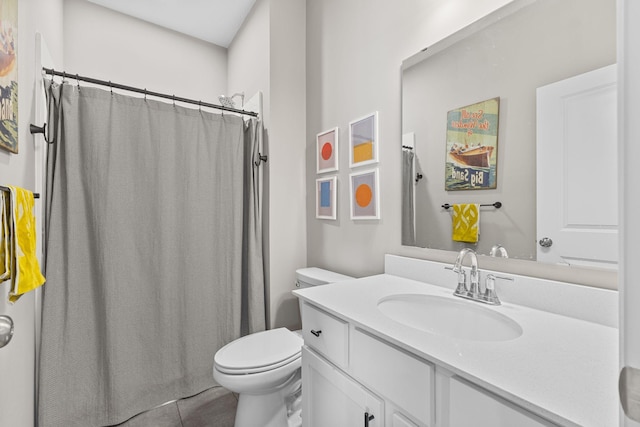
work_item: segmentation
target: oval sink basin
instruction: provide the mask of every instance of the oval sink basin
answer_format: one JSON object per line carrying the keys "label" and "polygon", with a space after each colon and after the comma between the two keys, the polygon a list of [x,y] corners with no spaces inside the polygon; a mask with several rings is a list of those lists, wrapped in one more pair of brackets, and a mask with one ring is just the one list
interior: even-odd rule
{"label": "oval sink basin", "polygon": [[378,309],[389,318],[404,325],[430,333],[460,339],[476,341],[505,341],[514,339],[522,335],[523,331],[519,324],[512,319],[502,314],[487,308],[475,302],[431,295],[409,294],[405,295],[395,295],[381,299],[378,303]]}

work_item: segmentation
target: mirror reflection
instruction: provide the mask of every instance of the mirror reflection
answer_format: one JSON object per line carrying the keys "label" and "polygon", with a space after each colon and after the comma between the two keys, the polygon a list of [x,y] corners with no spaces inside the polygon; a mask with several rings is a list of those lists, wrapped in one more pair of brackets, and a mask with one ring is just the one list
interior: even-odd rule
{"label": "mirror reflection", "polygon": [[[591,170],[582,163],[582,169],[571,167],[576,162],[566,155],[599,142],[586,142],[582,134],[604,135],[613,147],[613,154],[607,156],[613,179],[606,179],[596,187],[605,194],[615,194],[615,139],[615,84],[605,97],[609,103],[613,94],[613,110],[599,97],[587,100],[571,113],[574,127],[588,129],[598,120],[592,115],[577,117],[594,103],[607,115],[613,117],[613,130],[583,132],[568,143],[560,137],[557,142],[558,151],[544,154],[562,162],[537,157],[538,107],[538,90],[616,63],[616,0],[585,1],[581,0],[525,0],[515,1],[468,27],[404,61],[402,66],[403,200],[402,244],[406,245],[456,251],[468,246],[487,256],[497,244],[505,248],[511,258],[537,260],[539,251],[555,251],[564,245],[561,237],[537,235],[538,210],[556,211],[570,223],[592,222],[575,212],[595,211],[596,199],[590,192],[594,175],[601,176],[602,170]],[[540,170],[557,184],[553,203],[542,207],[536,205]],[[610,220],[613,214],[598,214],[601,227],[617,227]],[[567,192],[582,187],[582,201],[573,203],[574,197]],[[545,237],[555,241],[551,247],[542,247],[539,243]],[[569,171],[575,170],[588,175],[568,177]],[[592,243],[583,239],[581,247],[596,247]],[[548,260],[544,262],[570,262],[568,256],[559,260]],[[563,131],[554,131],[553,136],[562,136]]]}

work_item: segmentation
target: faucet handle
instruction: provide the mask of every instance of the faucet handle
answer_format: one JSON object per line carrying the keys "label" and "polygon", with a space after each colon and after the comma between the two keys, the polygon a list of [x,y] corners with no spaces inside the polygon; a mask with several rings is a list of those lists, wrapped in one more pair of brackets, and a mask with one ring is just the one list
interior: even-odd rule
{"label": "faucet handle", "polygon": [[454,292],[454,295],[465,296],[468,294],[468,291],[466,283],[466,273],[463,269],[459,269],[461,270],[457,271],[458,275],[458,281],[456,289]]}
{"label": "faucet handle", "polygon": [[500,276],[491,273],[486,276],[485,283],[485,291],[482,296],[481,299],[483,302],[494,305],[502,305],[495,291],[495,280],[497,279],[514,281],[514,279],[510,277]]}
{"label": "faucet handle", "polygon": [[463,296],[467,297],[468,291],[466,281],[466,273],[463,268],[460,268],[456,266],[445,266],[444,268],[452,271],[458,274],[458,281],[456,289],[454,292],[454,295]]}

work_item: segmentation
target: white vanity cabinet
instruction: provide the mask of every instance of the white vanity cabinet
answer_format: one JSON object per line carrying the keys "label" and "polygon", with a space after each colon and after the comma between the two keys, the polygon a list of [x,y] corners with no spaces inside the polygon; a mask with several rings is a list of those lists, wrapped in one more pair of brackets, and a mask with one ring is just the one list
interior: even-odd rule
{"label": "white vanity cabinet", "polygon": [[433,427],[433,405],[434,369],[432,365],[394,347],[332,315],[308,303],[304,303],[302,312],[304,345],[302,357],[303,393],[303,426],[308,427],[344,426],[349,427],[360,426]]}
{"label": "white vanity cabinet", "polygon": [[546,427],[555,425],[471,383],[364,330],[305,301],[302,311],[304,345],[302,354],[303,402],[302,418],[304,427],[353,427],[357,426],[422,427]]}
{"label": "white vanity cabinet", "polygon": [[486,426],[498,427],[502,426],[507,427],[515,426],[522,427],[550,427],[556,425],[540,418],[535,415],[474,385],[456,377],[451,377],[448,386],[449,392],[443,402],[446,407],[446,426],[453,427]]}
{"label": "white vanity cabinet", "polygon": [[384,425],[384,405],[381,399],[356,382],[336,367],[315,353],[305,345],[302,351],[303,399],[303,427],[324,427],[331,426],[339,427],[366,426],[376,427]]}
{"label": "white vanity cabinet", "polygon": [[345,374],[341,369],[348,369],[348,323],[338,318],[305,303],[302,313],[304,346],[302,352],[303,398],[303,426],[308,427],[320,427],[333,426],[337,427],[368,426],[375,427],[384,425],[384,406],[382,400]]}
{"label": "white vanity cabinet", "polygon": [[[371,427],[600,427],[617,425],[619,417],[617,380],[619,373],[617,348],[619,337],[616,292],[523,276],[514,276],[515,283],[498,289],[502,302],[500,306],[486,306],[453,296],[455,278],[445,268],[447,264],[387,255],[384,274],[292,291],[301,301],[305,348],[303,355],[303,387],[310,390],[303,398],[304,427],[363,426],[364,412],[374,414]],[[327,423],[314,420],[321,406],[326,413],[334,414],[351,395],[368,397],[356,405],[359,413],[350,421]],[[508,327],[509,335],[500,333],[504,326]],[[328,398],[317,398],[323,391]]]}

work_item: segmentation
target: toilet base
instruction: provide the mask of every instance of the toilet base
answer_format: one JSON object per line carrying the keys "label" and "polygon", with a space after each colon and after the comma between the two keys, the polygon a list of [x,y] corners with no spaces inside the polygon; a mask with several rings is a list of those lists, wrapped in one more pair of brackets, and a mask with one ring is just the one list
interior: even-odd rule
{"label": "toilet base", "polygon": [[301,389],[301,371],[299,368],[282,386],[277,388],[266,394],[256,394],[240,393],[239,398],[234,427],[301,427],[301,421],[300,413],[301,399],[300,395]]}

